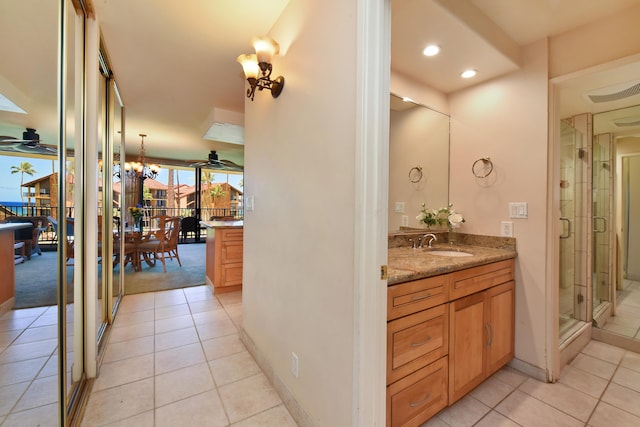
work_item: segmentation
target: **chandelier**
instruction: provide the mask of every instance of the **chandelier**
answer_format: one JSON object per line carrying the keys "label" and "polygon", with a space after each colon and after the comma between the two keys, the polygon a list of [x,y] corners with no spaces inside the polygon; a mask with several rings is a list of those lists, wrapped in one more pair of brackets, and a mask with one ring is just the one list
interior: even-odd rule
{"label": "chandelier", "polygon": [[156,164],[146,164],[145,159],[144,138],[148,135],[144,134],[138,134],[141,138],[141,145],[139,154],[138,161],[125,163],[125,172],[130,176],[138,177],[144,180],[145,179],[149,178],[153,179],[156,178],[160,169],[160,166]]}

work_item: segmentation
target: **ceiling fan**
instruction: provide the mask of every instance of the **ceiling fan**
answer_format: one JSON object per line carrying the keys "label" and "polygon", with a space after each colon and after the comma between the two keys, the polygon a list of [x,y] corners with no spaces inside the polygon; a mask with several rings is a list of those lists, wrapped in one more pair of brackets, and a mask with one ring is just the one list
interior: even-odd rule
{"label": "ceiling fan", "polygon": [[239,165],[232,161],[228,160],[219,159],[216,151],[211,151],[208,156],[208,159],[205,161],[189,161],[191,167],[208,167],[216,169],[232,171],[241,172],[244,170],[243,166]]}
{"label": "ceiling fan", "polygon": [[42,144],[38,133],[32,128],[27,128],[23,133],[23,138],[19,139],[9,136],[0,136],[0,151],[37,154],[44,154],[53,155],[57,154],[57,148],[54,146]]}

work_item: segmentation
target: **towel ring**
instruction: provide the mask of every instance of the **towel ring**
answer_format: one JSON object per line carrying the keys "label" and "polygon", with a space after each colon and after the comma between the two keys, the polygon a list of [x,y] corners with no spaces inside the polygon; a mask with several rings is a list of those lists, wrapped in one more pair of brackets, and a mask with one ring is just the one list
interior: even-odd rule
{"label": "towel ring", "polygon": [[[480,178],[485,178],[491,174],[493,170],[493,163],[489,157],[484,157],[475,161],[472,166],[472,172],[475,177]],[[483,168],[476,168],[479,162],[483,162],[482,163]],[[488,171],[483,174],[480,172],[487,169],[488,166]]]}
{"label": "towel ring", "polygon": [[423,175],[422,168],[421,166],[417,166],[410,169],[409,174],[409,178],[410,182],[415,183],[417,183],[422,179]]}

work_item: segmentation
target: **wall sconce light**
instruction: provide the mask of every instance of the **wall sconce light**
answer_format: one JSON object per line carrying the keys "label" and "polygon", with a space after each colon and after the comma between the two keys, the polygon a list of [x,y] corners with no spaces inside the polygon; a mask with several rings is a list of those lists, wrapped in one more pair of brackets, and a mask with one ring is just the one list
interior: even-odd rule
{"label": "wall sconce light", "polygon": [[282,91],[285,82],[284,77],[279,76],[272,80],[270,78],[272,71],[271,57],[279,53],[279,46],[277,42],[270,38],[266,37],[255,37],[251,40],[256,53],[254,54],[245,54],[238,56],[237,61],[242,65],[245,76],[251,87],[247,91],[247,97],[253,101],[256,89],[261,91],[264,89],[270,90],[273,98],[277,98]]}

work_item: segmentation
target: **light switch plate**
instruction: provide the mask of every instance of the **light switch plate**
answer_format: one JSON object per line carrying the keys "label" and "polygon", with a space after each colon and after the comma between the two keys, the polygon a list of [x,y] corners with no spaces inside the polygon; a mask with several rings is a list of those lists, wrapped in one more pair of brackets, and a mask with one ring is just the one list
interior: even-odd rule
{"label": "light switch plate", "polygon": [[247,196],[244,201],[245,205],[244,206],[244,210],[247,211],[253,211],[254,209],[254,196]]}
{"label": "light switch plate", "polygon": [[527,202],[509,202],[509,217],[516,219],[524,219],[528,218],[528,206]]}
{"label": "light switch plate", "polygon": [[405,203],[403,202],[395,202],[395,212],[398,213],[404,213],[405,211]]}

